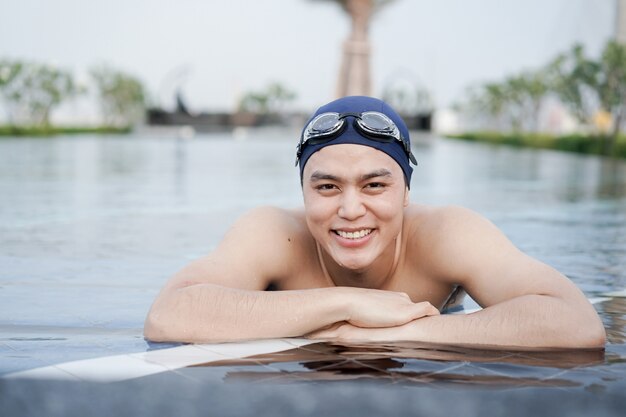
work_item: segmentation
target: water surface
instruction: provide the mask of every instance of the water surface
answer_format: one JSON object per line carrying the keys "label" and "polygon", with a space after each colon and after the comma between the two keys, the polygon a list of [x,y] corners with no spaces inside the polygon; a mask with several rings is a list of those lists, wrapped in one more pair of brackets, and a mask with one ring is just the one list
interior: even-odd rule
{"label": "water surface", "polygon": [[[287,129],[260,129],[199,136],[188,141],[169,134],[144,133],[131,136],[62,136],[48,139],[8,138],[0,141],[0,374],[66,361],[149,349],[141,334],[144,316],[162,284],[185,263],[212,250],[234,218],[260,204],[294,207],[301,205],[298,171],[294,168],[296,131]],[[474,209],[496,223],[519,248],[562,271],[590,297],[626,288],[626,162],[550,151],[517,149],[416,135],[414,150],[419,162],[412,179],[411,198],[414,202],[438,205],[458,204]],[[318,347],[309,358],[297,352],[281,361],[274,357],[255,359],[254,372],[267,372],[268,363],[285,379],[291,369],[300,378],[357,375],[353,363],[361,363],[361,371],[374,369],[374,380],[435,378],[457,370],[453,381],[460,383],[503,383],[492,375],[500,375],[510,385],[545,380],[547,373],[566,387],[609,386],[626,373],[625,350],[626,299],[616,298],[596,305],[608,331],[609,343],[605,354],[544,357],[496,356],[472,351],[450,356],[422,346],[386,346],[369,351],[362,347]],[[231,364],[209,374],[225,380],[248,378],[245,369]],[[319,364],[319,349],[327,353],[326,363]],[[481,364],[469,369],[454,364]]]}

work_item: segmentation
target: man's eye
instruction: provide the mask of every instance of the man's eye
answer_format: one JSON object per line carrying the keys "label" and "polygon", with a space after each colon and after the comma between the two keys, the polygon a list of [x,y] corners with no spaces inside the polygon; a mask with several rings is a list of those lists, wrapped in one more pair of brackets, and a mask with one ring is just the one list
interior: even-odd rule
{"label": "man's eye", "polygon": [[383,183],[378,182],[374,182],[372,183],[368,183],[366,186],[366,187],[371,188],[384,188],[386,185]]}
{"label": "man's eye", "polygon": [[336,188],[337,187],[333,184],[321,184],[317,186],[316,185],[316,189],[321,191],[328,190],[332,190]]}

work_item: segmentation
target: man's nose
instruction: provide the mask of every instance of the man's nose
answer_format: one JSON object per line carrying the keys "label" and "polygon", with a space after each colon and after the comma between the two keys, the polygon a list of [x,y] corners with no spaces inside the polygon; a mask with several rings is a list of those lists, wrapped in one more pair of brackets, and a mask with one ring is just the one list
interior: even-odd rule
{"label": "man's nose", "polygon": [[356,190],[346,189],[342,195],[340,206],[338,211],[338,215],[343,218],[350,220],[358,218],[366,214],[366,209],[364,205],[360,195]]}

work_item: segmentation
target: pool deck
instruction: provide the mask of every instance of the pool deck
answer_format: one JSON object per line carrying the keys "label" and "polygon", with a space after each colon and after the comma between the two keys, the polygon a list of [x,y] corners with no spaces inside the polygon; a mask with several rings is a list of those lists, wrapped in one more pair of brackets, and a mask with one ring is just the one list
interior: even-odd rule
{"label": "pool deck", "polygon": [[30,416],[64,417],[81,416],[170,416],[174,415],[195,416],[373,416],[498,416],[595,416],[599,417],[622,416],[626,407],[625,384],[620,384],[606,390],[586,390],[578,392],[556,388],[534,387],[513,390],[488,386],[469,387],[386,384],[370,381],[359,382],[345,381],[318,383],[256,384],[206,381],[202,383],[170,373],[162,373],[148,381],[137,379],[111,384],[88,382],[31,380],[0,380],[0,414],[13,417]]}

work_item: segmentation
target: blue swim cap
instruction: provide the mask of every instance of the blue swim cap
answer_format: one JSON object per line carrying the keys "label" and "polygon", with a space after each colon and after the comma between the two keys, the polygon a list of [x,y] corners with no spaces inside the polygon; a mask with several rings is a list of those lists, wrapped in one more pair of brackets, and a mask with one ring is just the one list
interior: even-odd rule
{"label": "blue swim cap", "polygon": [[[340,144],[355,144],[372,147],[387,154],[396,161],[403,171],[407,187],[410,187],[410,182],[413,169],[410,164],[410,159],[402,144],[397,141],[383,142],[371,139],[360,133],[350,121],[342,132],[335,138],[324,143],[314,144],[308,143],[303,148],[299,159],[301,183],[304,168],[311,155],[325,147]],[[306,123],[302,135],[306,127],[315,117],[323,113],[333,112],[341,114],[348,113],[359,114],[368,111],[381,112],[394,122],[402,137],[408,144],[410,150],[410,139],[408,129],[402,119],[387,103],[375,98],[363,96],[348,96],[333,101],[319,108]]]}

